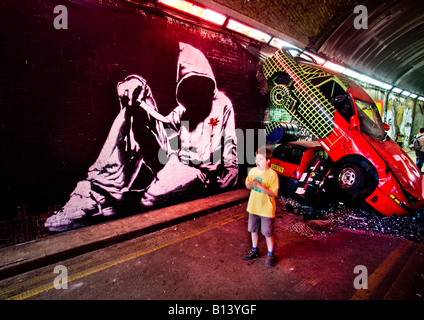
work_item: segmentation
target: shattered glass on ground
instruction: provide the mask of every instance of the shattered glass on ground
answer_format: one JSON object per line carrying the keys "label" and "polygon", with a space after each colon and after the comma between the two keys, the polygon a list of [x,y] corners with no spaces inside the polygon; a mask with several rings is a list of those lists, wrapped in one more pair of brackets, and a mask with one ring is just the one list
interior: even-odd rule
{"label": "shattered glass on ground", "polygon": [[304,219],[300,222],[287,224],[285,229],[316,240],[319,240],[332,233],[335,228],[347,228],[353,230],[366,231],[372,233],[404,238],[417,243],[424,242],[424,209],[419,210],[415,214],[407,216],[396,216],[388,217],[380,214],[372,209],[357,208],[340,203],[333,203],[322,209],[314,208],[300,203],[294,199],[289,197],[279,196],[277,199],[277,206],[281,210],[277,210],[276,217],[282,219],[282,212],[291,213]]}

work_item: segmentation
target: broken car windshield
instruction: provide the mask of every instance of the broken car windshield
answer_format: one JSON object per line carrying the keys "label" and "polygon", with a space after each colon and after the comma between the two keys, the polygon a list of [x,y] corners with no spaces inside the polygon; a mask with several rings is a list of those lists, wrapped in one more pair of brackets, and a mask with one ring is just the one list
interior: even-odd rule
{"label": "broken car windshield", "polygon": [[356,104],[359,118],[361,131],[371,137],[378,140],[383,140],[385,136],[385,131],[383,123],[378,109],[376,105],[372,102],[364,101],[359,99],[355,99]]}

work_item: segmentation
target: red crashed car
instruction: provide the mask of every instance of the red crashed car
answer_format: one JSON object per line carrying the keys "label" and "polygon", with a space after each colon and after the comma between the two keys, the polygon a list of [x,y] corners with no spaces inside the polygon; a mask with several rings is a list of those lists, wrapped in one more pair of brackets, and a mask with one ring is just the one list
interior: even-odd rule
{"label": "red crashed car", "polygon": [[[373,191],[375,187],[372,185],[361,187],[360,191],[357,187],[351,186],[349,192],[341,192],[341,188],[345,183],[346,175],[334,175],[340,170],[330,158],[328,154],[318,141],[291,141],[277,145],[273,151],[270,166],[273,169],[279,174],[280,182],[280,189],[283,194],[293,195],[303,203],[315,206],[321,206],[327,202],[334,200],[349,202],[365,196]],[[373,177],[365,177],[369,179]]]}
{"label": "red crashed car", "polygon": [[318,160],[331,161],[328,155],[321,145],[316,141],[297,141],[280,144],[273,151],[273,155],[271,159],[270,167],[276,171],[279,175],[281,180],[284,184],[284,189],[290,193],[296,191],[298,183],[307,171],[308,167],[313,160]]}
{"label": "red crashed car", "polygon": [[359,86],[345,76],[331,71],[309,61],[294,58],[287,52],[280,50],[264,62],[263,72],[270,89],[270,100],[274,107],[285,109],[300,123],[310,131],[325,150],[333,162],[331,172],[337,192],[348,197],[362,197],[367,203],[386,216],[411,214],[424,205],[423,190],[423,176],[406,152],[386,134],[388,126],[383,123],[377,107],[369,95]]}
{"label": "red crashed car", "polygon": [[[315,141],[293,141],[278,145],[273,151],[270,166],[279,174],[280,180],[280,189],[283,194],[293,195],[303,203],[315,206],[319,206],[328,201],[332,192],[332,185],[334,177],[331,173],[333,166],[333,162],[319,142]],[[335,200],[335,196],[330,199]]]}

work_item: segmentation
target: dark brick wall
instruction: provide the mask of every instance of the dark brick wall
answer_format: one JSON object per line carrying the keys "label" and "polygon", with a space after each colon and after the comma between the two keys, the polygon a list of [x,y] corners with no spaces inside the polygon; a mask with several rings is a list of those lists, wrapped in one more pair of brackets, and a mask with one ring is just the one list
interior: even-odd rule
{"label": "dark brick wall", "polygon": [[[86,177],[87,170],[97,157],[119,108],[119,103],[116,94],[116,84],[130,74],[140,74],[147,80],[153,92],[161,113],[166,114],[175,107],[175,86],[178,42],[184,41],[203,51],[215,72],[219,88],[232,100],[236,115],[236,128],[259,128],[265,102],[259,93],[255,77],[258,61],[242,48],[234,38],[167,18],[146,9],[132,7],[110,1],[80,0],[67,1],[35,0],[3,0],[0,5],[0,131],[1,177],[0,198],[3,217],[14,215],[18,205],[25,205],[29,214],[44,212],[50,206],[64,203],[78,181]],[[64,4],[68,10],[68,29],[56,30],[53,25],[55,5]]]}

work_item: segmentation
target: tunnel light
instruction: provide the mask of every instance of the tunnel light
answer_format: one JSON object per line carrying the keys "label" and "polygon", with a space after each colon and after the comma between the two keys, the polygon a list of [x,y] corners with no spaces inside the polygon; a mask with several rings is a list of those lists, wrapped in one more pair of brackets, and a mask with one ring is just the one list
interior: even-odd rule
{"label": "tunnel light", "polygon": [[411,94],[409,97],[414,99],[417,98],[418,95],[415,94]]}
{"label": "tunnel light", "polygon": [[409,97],[411,93],[408,91],[404,90],[400,93],[403,95],[408,97],[408,95]]}
{"label": "tunnel light", "polygon": [[158,2],[165,5],[200,18],[221,26],[223,25],[226,20],[226,16],[209,9],[204,8],[196,5],[190,2],[183,0],[158,0]]}
{"label": "tunnel light", "polygon": [[391,85],[387,84],[376,79],[370,77],[366,75],[360,74],[359,75],[357,78],[359,80],[366,83],[388,90],[389,90],[393,87]]}
{"label": "tunnel light", "polygon": [[357,72],[353,70],[346,68],[345,69],[342,73],[345,75],[355,79],[359,79],[357,78],[360,77],[360,74]]}
{"label": "tunnel light", "polygon": [[369,83],[376,86],[384,89],[389,90],[393,87],[392,86],[386,83],[380,81],[376,79],[370,78],[371,80]]}
{"label": "tunnel light", "polygon": [[293,47],[289,47],[285,49],[287,50],[287,52],[293,57],[297,57],[304,52],[302,51],[304,50],[302,50],[298,48]]}
{"label": "tunnel light", "polygon": [[299,54],[299,50],[297,49],[289,49],[288,51],[292,57],[297,57]]}
{"label": "tunnel light", "polygon": [[[392,86],[388,84],[363,74],[357,72],[348,68],[344,68],[340,72],[345,75],[353,79],[354,79],[373,85],[384,89],[389,90],[393,87]],[[325,63],[324,66],[328,66]]]}
{"label": "tunnel light", "polygon": [[301,50],[299,48],[287,42],[276,37],[273,37],[269,44],[272,46],[277,48],[280,49],[284,47],[285,48],[293,48]]}
{"label": "tunnel light", "polygon": [[341,73],[343,73],[343,70],[344,72],[346,68],[344,66],[337,64],[334,63],[330,61],[326,61],[323,66],[331,70]]}
{"label": "tunnel light", "polygon": [[396,93],[400,93],[404,90],[399,88],[395,87],[397,88],[393,88],[392,92]]}
{"label": "tunnel light", "polygon": [[373,85],[382,88],[386,90],[391,90],[392,86],[388,84],[363,74],[357,72],[348,68],[346,68],[340,72],[353,79],[354,79]]}
{"label": "tunnel light", "polygon": [[245,35],[252,38],[262,42],[268,43],[271,39],[271,36],[259,30],[253,28],[249,26],[243,24],[232,19],[230,19],[226,27],[229,29]]}
{"label": "tunnel light", "polygon": [[419,99],[417,100],[424,101],[424,97],[421,96],[417,98]]}

